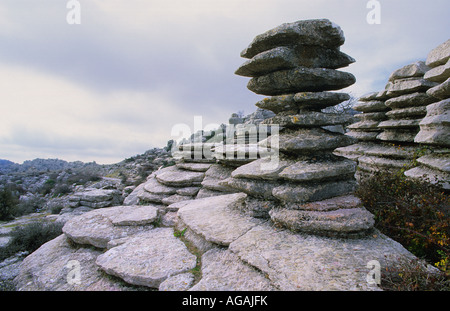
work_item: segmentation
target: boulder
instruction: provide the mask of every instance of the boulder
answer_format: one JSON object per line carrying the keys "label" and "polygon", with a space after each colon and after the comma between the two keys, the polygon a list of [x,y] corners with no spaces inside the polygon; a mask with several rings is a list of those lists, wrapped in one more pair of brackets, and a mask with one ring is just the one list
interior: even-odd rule
{"label": "boulder", "polygon": [[248,89],[258,94],[265,95],[278,95],[301,92],[322,91],[338,90],[349,86],[355,83],[356,79],[352,74],[331,69],[318,68],[296,67],[295,69],[283,70],[252,78],[247,85]]}
{"label": "boulder", "polygon": [[195,286],[190,289],[192,291],[270,291],[277,289],[271,285],[269,280],[260,272],[253,267],[243,262],[234,254],[228,250],[220,249],[212,249],[202,255],[202,278]]}
{"label": "boulder", "polygon": [[388,268],[401,258],[415,258],[398,243],[376,231],[363,239],[337,239],[303,234],[293,233],[288,230],[281,230],[266,223],[253,228],[230,245],[229,249],[245,262],[255,267],[266,275],[273,285],[284,291],[313,291],[336,290],[344,291],[355,290],[378,290],[377,286],[367,283],[367,275],[371,269],[367,267],[369,262],[377,260],[383,269]]}
{"label": "boulder", "polygon": [[196,266],[197,258],[189,252],[183,242],[174,236],[174,232],[172,228],[157,228],[128,238],[124,243],[110,249],[96,258],[96,264],[104,271],[109,274],[120,278],[129,284],[140,285],[154,288],[158,288],[164,280],[171,276],[187,272]]}
{"label": "boulder", "polygon": [[389,78],[389,81],[394,81],[400,79],[415,77],[423,77],[426,72],[431,69],[423,61],[419,61],[409,65],[407,65],[393,72]]}
{"label": "boulder", "polygon": [[[100,248],[106,248],[109,241],[121,238],[145,231],[154,228],[148,222],[152,220],[153,211],[154,207],[150,207],[132,206],[115,206],[117,207],[106,208],[92,211],[73,218],[66,222],[62,230],[66,236],[76,243],[84,245],[87,244]],[[141,208],[145,211],[150,211],[150,213],[139,213]],[[133,225],[123,225],[123,221]],[[113,221],[117,221],[119,225],[114,225]],[[145,222],[144,226],[139,224]],[[140,215],[144,219],[139,219]]]}
{"label": "boulder", "polygon": [[426,60],[426,65],[430,67],[434,67],[445,64],[449,59],[450,57],[450,39],[448,40],[437,47],[430,52]]}
{"label": "boulder", "polygon": [[237,210],[233,209],[233,206],[242,204],[247,196],[241,193],[225,195],[195,200],[178,210],[178,217],[188,228],[208,242],[223,246],[227,246],[236,239],[253,227],[261,223],[263,221],[247,216],[241,215]]}
{"label": "boulder", "polygon": [[[109,278],[103,274],[95,263],[96,258],[102,253],[98,250],[87,248],[73,247],[65,235],[60,236],[44,244],[37,250],[27,257],[22,262],[20,271],[14,282],[18,291],[105,291],[132,290],[130,286],[123,285]],[[79,279],[77,279],[77,266],[80,270]]]}
{"label": "boulder", "polygon": [[443,99],[450,98],[450,78],[447,79],[447,80],[442,83],[431,88],[427,91],[427,95],[440,99]]}
{"label": "boulder", "polygon": [[255,37],[253,41],[245,50],[241,52],[241,56],[245,58],[251,58],[260,53],[280,46],[301,45],[316,45],[331,48],[335,48],[341,46],[345,40],[343,33],[340,27],[326,19],[319,19],[315,20],[306,20],[283,24],[277,27]]}

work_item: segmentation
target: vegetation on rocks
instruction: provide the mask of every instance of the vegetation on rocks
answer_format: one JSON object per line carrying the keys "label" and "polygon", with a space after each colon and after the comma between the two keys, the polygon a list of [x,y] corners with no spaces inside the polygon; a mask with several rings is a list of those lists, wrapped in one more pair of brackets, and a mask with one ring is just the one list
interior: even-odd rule
{"label": "vegetation on rocks", "polygon": [[[376,227],[383,233],[397,241],[418,257],[424,259],[442,272],[447,281],[425,281],[417,275],[419,270],[417,262],[405,262],[402,268],[398,268],[395,278],[390,278],[393,284],[390,289],[406,289],[425,290],[436,289],[435,285],[445,283],[446,288],[450,290],[450,200],[447,193],[438,186],[422,180],[412,180],[404,176],[402,169],[395,173],[379,172],[368,178],[362,180],[356,194],[360,197],[367,209],[375,215]],[[413,276],[418,280],[412,281]]]}

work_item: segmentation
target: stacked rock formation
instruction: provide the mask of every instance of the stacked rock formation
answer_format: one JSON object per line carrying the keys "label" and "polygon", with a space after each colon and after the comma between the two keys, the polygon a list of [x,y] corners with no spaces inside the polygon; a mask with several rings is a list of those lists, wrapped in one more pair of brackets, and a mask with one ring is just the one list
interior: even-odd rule
{"label": "stacked rock formation", "polygon": [[412,143],[419,130],[419,123],[426,113],[426,106],[433,102],[433,98],[427,95],[426,91],[437,84],[423,79],[424,74],[430,69],[424,62],[420,61],[415,63],[405,66],[393,72],[386,87],[387,95],[390,99],[386,101],[386,106],[393,109],[385,114],[389,117],[389,120],[381,122],[378,127],[384,130],[377,138],[383,141]]}
{"label": "stacked rock formation", "polygon": [[[339,125],[348,121],[350,116],[320,112],[324,108],[336,105],[349,99],[349,94],[329,92],[350,86],[356,81],[352,74],[336,70],[354,62],[353,58],[341,52],[339,48],[345,41],[342,30],[328,20],[308,20],[282,25],[256,37],[247,49],[240,55],[250,59],[235,72],[240,75],[253,77],[248,84],[249,89],[259,94],[272,96],[261,101],[256,106],[273,111],[277,115],[264,121],[265,124],[279,125],[282,129],[278,135],[273,135],[258,144],[263,147],[279,150],[279,158],[270,157],[261,159],[240,167],[232,173],[232,177],[222,183],[256,198],[273,201],[274,208],[270,211],[270,219],[295,231],[334,236],[347,236],[363,234],[371,229],[373,224],[372,215],[364,209],[358,199],[348,195],[353,191],[356,185],[354,177],[356,166],[354,162],[331,154],[335,148],[349,145],[355,142],[351,137],[325,130],[324,126]],[[277,164],[270,166],[273,160],[279,160]]]}
{"label": "stacked rock formation", "polygon": [[[426,62],[420,61],[405,66],[393,72],[385,89],[379,93],[370,93],[360,98],[360,102],[353,109],[364,112],[356,117],[365,120],[349,126],[351,130],[346,134],[358,139],[359,143],[349,146],[336,149],[334,153],[358,161],[358,170],[356,176],[358,180],[380,171],[396,171],[414,165],[413,161],[420,154],[424,155],[414,162],[420,165],[406,171],[405,175],[412,178],[424,178],[433,183],[440,183],[445,189],[449,189],[449,170],[450,162],[447,148],[450,144],[449,123],[449,85],[450,67],[449,63],[450,51],[450,39],[429,53]],[[380,111],[371,110],[370,105],[378,103]],[[383,111],[387,111],[385,114],[388,120],[382,120]],[[382,100],[385,100],[383,108]]]}
{"label": "stacked rock formation", "polygon": [[427,58],[426,65],[432,68],[424,75],[424,79],[439,84],[427,91],[427,95],[433,97],[437,102],[431,104],[426,107],[426,115],[419,124],[421,129],[414,139],[416,143],[426,144],[435,147],[434,153],[420,157],[417,161],[421,165],[405,172],[405,176],[416,178],[426,177],[432,183],[441,182],[444,189],[450,189],[450,155],[448,149],[450,146],[450,40],[448,40],[430,52]]}

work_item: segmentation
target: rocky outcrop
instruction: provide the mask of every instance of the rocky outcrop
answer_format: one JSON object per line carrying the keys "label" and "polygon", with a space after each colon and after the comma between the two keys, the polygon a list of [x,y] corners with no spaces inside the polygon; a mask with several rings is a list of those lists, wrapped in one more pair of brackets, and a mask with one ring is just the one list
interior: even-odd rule
{"label": "rocky outcrop", "polygon": [[[241,55],[250,59],[237,72],[254,77],[248,87],[274,96],[259,103],[275,113],[259,123],[266,127],[226,133],[227,140],[187,142],[177,151],[175,165],[162,168],[153,173],[125,199],[125,205],[90,210],[66,221],[61,236],[47,243],[25,259],[15,282],[19,290],[119,290],[142,289],[209,291],[214,290],[378,290],[367,279],[369,261],[376,260],[387,269],[402,257],[413,257],[402,246],[373,229],[373,217],[352,194],[355,184],[355,162],[332,154],[334,148],[346,146],[354,142],[354,138],[326,130],[325,126],[342,124],[348,121],[346,116],[323,113],[322,109],[348,99],[348,94],[327,92],[354,83],[353,75],[335,70],[355,61],[339,50],[345,39],[341,28],[327,20],[310,20],[281,25],[257,37]],[[77,277],[74,265],[82,268],[83,273]],[[281,131],[274,130],[281,124]]]}
{"label": "rocky outcrop", "polygon": [[358,171],[356,175],[358,179],[365,178],[375,172],[406,170],[405,175],[411,178],[422,179],[441,186],[445,189],[449,189],[450,174],[447,168],[450,164],[448,149],[450,145],[449,126],[449,110],[450,104],[448,90],[450,72],[448,66],[450,53],[448,40],[429,53],[427,61],[419,61],[405,66],[395,71],[391,75],[384,91],[365,95],[359,99],[361,101],[353,108],[364,113],[357,115],[362,121],[349,126],[350,131],[347,135],[357,138],[359,142],[353,145],[336,149],[335,154],[344,156],[358,161]]}
{"label": "rocky outcrop", "polygon": [[[344,41],[343,32],[339,27],[326,20],[311,20],[281,26],[267,32],[256,39],[242,55],[251,58],[238,69],[236,73],[253,77],[247,87],[256,93],[274,96],[259,103],[260,107],[274,111],[277,115],[264,121],[263,124],[278,124],[282,129],[278,135],[273,135],[258,144],[261,146],[274,149],[280,153],[272,168],[267,168],[271,162],[264,158],[245,165],[234,171],[225,184],[254,197],[277,202],[278,208],[269,212],[272,221],[298,232],[327,235],[352,235],[369,231],[373,225],[373,218],[361,205],[355,206],[349,211],[336,204],[333,211],[306,210],[301,207],[306,203],[325,200],[349,194],[354,190],[356,183],[353,176],[357,167],[354,162],[332,155],[333,149],[351,144],[356,141],[348,136],[327,131],[323,127],[333,125],[340,125],[349,121],[349,115],[320,112],[325,108],[337,104],[341,101],[349,98],[348,94],[327,92],[347,87],[356,81],[352,74],[335,70],[353,63],[353,59],[339,51],[339,47]],[[284,48],[281,32],[296,33],[299,29],[305,31],[303,39],[289,41],[289,48]],[[317,43],[311,44],[304,43],[326,41],[323,37],[340,37],[332,44],[317,48]],[[253,45],[259,45],[258,54],[246,52],[254,49]],[[301,51],[315,51],[315,53],[302,53]],[[272,43],[263,45],[260,41]],[[263,50],[263,46],[267,46],[269,50]],[[316,27],[322,31],[316,32]]]}

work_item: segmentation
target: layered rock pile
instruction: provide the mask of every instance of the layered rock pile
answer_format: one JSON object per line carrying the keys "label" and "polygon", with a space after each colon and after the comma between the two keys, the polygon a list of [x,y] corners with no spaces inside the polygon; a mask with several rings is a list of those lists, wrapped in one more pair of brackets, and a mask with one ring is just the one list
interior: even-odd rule
{"label": "layered rock pile", "polygon": [[[281,123],[283,130],[243,153],[249,155],[251,151],[261,155],[269,148],[264,157],[242,165],[233,159],[235,149],[219,163],[214,159],[192,157],[194,147],[175,166],[162,169],[151,175],[141,190],[157,197],[157,201],[141,205],[119,206],[94,210],[69,220],[63,228],[63,235],[45,244],[25,259],[15,282],[19,290],[121,290],[149,288],[163,290],[226,290],[230,291],[303,290],[375,290],[379,289],[369,277],[368,263],[376,261],[387,270],[401,258],[414,258],[411,254],[399,244],[372,228],[373,218],[350,193],[354,187],[355,162],[332,155],[333,148],[354,142],[351,137],[326,131],[321,126],[340,124],[346,119],[341,116],[323,114],[320,109],[348,99],[347,94],[327,92],[354,84],[354,76],[334,70],[354,61],[338,50],[344,39],[341,29],[327,20],[312,20],[285,24],[257,37],[244,53],[257,64],[257,69],[249,65],[256,76],[250,86],[275,95],[264,102],[272,105],[276,114],[268,124]],[[200,191],[194,194],[201,185],[214,193],[199,199]],[[176,213],[172,223],[163,220],[168,213]],[[231,188],[240,192],[223,194]],[[76,266],[82,269],[81,275],[76,273]],[[230,150],[222,147],[220,154]],[[273,80],[267,85],[265,79]],[[240,147],[231,143],[232,148]]]}
{"label": "layered rock pile", "polygon": [[431,104],[426,107],[426,115],[419,124],[420,130],[413,141],[416,143],[426,144],[435,147],[433,154],[423,156],[417,159],[419,166],[405,172],[405,175],[412,178],[420,178],[425,177],[431,182],[436,183],[440,182],[444,189],[450,189],[450,154],[448,150],[450,146],[450,40],[448,40],[430,52],[427,58],[426,63],[431,69],[425,73],[424,79],[439,84],[427,91],[427,95],[433,97],[437,102]]}
{"label": "layered rock pile", "polygon": [[[248,88],[256,93],[273,96],[258,103],[259,107],[273,111],[277,115],[264,121],[265,124],[279,125],[282,129],[278,135],[272,135],[258,145],[279,150],[279,160],[273,157],[260,159],[235,170],[225,184],[253,197],[274,201],[278,208],[270,210],[272,220],[296,231],[335,236],[346,236],[364,233],[371,229],[373,224],[372,215],[365,210],[357,199],[347,195],[353,191],[356,185],[354,175],[356,166],[354,162],[331,154],[335,148],[350,145],[356,141],[347,136],[327,131],[321,127],[332,125],[339,125],[348,121],[349,116],[341,114],[323,113],[321,109],[338,104],[349,99],[349,94],[329,92],[350,86],[356,81],[352,74],[335,70],[353,63],[354,59],[338,50],[345,40],[341,28],[326,20],[309,20],[283,25],[256,37],[247,49],[240,55],[250,59],[237,70],[236,74],[253,77],[248,84]],[[273,162],[273,167],[267,168]]]}
{"label": "layered rock pile", "polygon": [[[353,145],[336,149],[334,153],[358,161],[357,179],[365,178],[375,172],[384,171],[395,171],[419,164],[418,166],[406,171],[405,175],[412,178],[424,178],[433,183],[441,182],[443,187],[449,189],[449,171],[450,162],[447,148],[450,144],[449,123],[449,75],[450,39],[430,52],[426,61],[419,61],[405,66],[393,72],[385,89],[379,93],[370,93],[360,98],[361,103],[357,104],[354,109],[364,112],[357,117],[371,122],[362,121],[348,127],[352,130],[347,135],[358,138],[359,142]],[[379,111],[371,110],[371,104],[377,104]],[[388,120],[382,120],[384,111]],[[362,133],[363,128],[371,133]]]}

